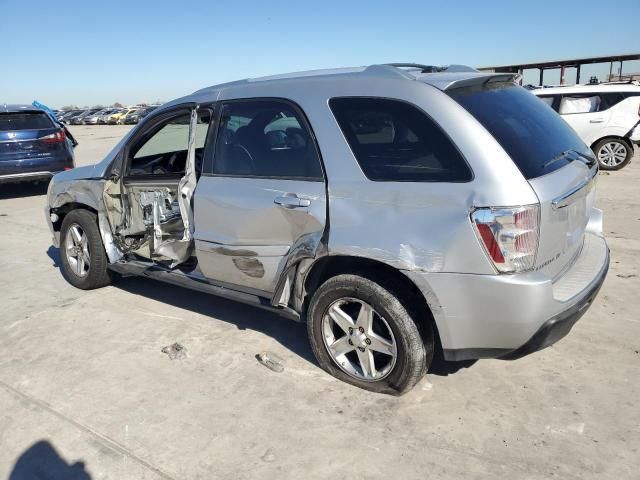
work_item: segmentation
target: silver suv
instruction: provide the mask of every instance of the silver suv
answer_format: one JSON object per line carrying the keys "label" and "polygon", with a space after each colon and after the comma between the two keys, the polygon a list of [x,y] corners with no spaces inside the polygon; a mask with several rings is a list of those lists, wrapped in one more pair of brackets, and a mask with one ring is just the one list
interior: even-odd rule
{"label": "silver suv", "polygon": [[566,335],[594,299],[608,271],[609,253],[602,232],[602,212],[593,207],[597,163],[591,151],[556,113],[515,82],[511,74],[486,74],[463,66],[434,67],[407,63],[291,74],[251,79],[206,88],[161,106],[131,131],[99,164],[56,174],[49,188],[46,215],[69,283],[85,290],[109,285],[115,274],[143,276],[237,300],[306,322],[311,345],[321,367],[340,379],[369,390],[398,394],[408,391],[428,371],[435,348],[442,348],[445,360],[488,358],[514,359],[546,347]]}

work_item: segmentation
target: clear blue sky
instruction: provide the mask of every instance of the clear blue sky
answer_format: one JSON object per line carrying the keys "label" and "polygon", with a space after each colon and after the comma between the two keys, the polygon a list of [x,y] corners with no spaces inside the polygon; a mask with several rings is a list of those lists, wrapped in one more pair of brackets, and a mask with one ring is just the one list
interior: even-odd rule
{"label": "clear blue sky", "polygon": [[[154,0],[40,1],[0,0],[0,41],[2,56],[0,63],[0,102],[30,102],[35,98],[52,106],[147,102],[159,99],[169,100],[205,86],[241,78],[308,69],[400,61],[438,64],[457,63],[480,66],[576,57],[640,52],[640,0],[516,1],[407,1],[397,0],[373,1],[326,0],[285,2],[277,1]],[[584,75],[608,73],[608,66],[587,68]],[[624,72],[640,71],[636,62],[625,67]],[[537,73],[530,72],[525,80],[537,80]],[[549,73],[549,83],[557,82],[557,74]]]}

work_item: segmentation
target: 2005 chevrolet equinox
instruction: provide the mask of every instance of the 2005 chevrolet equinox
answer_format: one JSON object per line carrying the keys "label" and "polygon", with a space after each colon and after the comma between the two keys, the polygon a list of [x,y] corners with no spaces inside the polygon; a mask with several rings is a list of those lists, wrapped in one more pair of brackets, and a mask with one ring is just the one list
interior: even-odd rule
{"label": "2005 chevrolet equinox", "polygon": [[307,322],[310,342],[319,364],[333,376],[368,390],[399,394],[411,389],[429,368],[436,345],[441,345],[445,359],[517,358],[550,345],[567,334],[594,299],[607,273],[610,255],[602,233],[602,212],[593,207],[597,163],[591,151],[553,110],[517,84],[513,75],[482,73],[464,66],[436,67],[412,64],[392,64],[291,74],[245,80],[206,88],[161,106],[125,136],[101,163],[56,174],[49,187],[46,214],[68,281],[83,290],[107,286],[114,275],[140,275],[242,301]]}

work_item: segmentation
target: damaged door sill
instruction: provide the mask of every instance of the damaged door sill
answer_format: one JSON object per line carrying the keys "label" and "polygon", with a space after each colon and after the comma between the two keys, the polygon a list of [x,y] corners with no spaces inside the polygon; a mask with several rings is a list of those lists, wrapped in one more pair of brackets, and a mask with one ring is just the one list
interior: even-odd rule
{"label": "damaged door sill", "polygon": [[187,273],[177,270],[172,270],[153,263],[134,260],[130,260],[125,263],[117,263],[109,265],[110,269],[123,275],[140,275],[174,285],[225,298],[273,312],[286,318],[296,321],[301,321],[300,315],[293,309],[286,307],[274,307],[270,302],[269,298],[242,292],[229,288],[212,284],[205,278],[199,270]]}

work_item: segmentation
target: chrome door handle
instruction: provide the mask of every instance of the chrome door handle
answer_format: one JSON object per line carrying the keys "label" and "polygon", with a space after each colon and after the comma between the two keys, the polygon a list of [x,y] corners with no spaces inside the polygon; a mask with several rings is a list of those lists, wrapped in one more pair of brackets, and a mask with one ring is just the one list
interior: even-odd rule
{"label": "chrome door handle", "polygon": [[604,121],[604,119],[593,119],[589,120],[589,123],[603,123]]}
{"label": "chrome door handle", "polygon": [[284,208],[290,209],[308,207],[310,206],[310,200],[308,199],[300,198],[296,196],[285,195],[274,198],[274,203]]}

